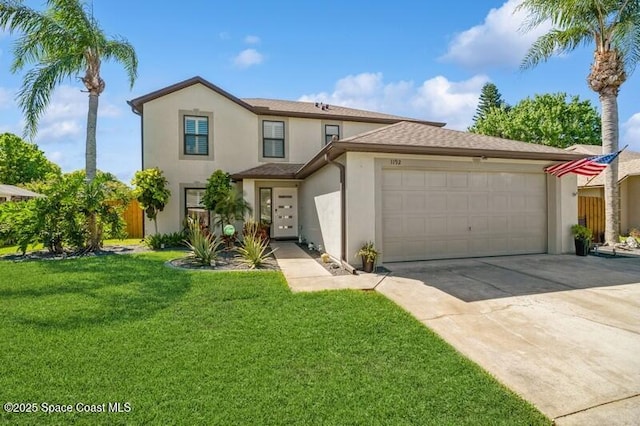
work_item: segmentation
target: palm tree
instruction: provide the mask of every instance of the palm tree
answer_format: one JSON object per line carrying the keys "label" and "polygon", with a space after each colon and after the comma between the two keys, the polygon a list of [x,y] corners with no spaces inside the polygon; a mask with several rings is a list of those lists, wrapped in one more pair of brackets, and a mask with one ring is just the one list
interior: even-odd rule
{"label": "palm tree", "polygon": [[[522,62],[523,69],[533,67],[555,55],[569,52],[581,45],[595,44],[594,58],[587,80],[589,87],[598,94],[601,104],[602,136],[602,148],[604,154],[618,152],[619,126],[617,98],[621,86],[640,59],[640,2],[636,0],[523,0],[518,9],[528,11],[528,18],[523,29],[530,30],[545,22],[551,22],[552,30],[537,39]],[[617,158],[605,171],[605,195],[606,215],[605,240],[610,245],[618,242],[619,228],[619,214],[618,163]]]}
{"label": "palm tree", "polygon": [[[25,134],[31,138],[35,136],[39,119],[45,111],[55,88],[64,80],[79,77],[88,92],[89,99],[86,136],[85,168],[88,183],[96,177],[96,128],[99,95],[105,90],[105,83],[100,74],[101,60],[114,60],[120,62],[127,73],[132,88],[136,78],[138,61],[132,45],[123,38],[114,39],[107,37],[87,5],[80,0],[47,0],[47,8],[43,11],[36,11],[15,0],[0,0],[0,28],[21,34],[15,45],[14,53],[15,57],[11,69],[14,73],[21,70],[28,64],[33,64],[33,68],[28,71],[24,77],[23,84],[18,93],[18,102],[25,115],[26,123]],[[89,248],[98,249],[96,222],[94,215],[89,218],[90,235]]]}

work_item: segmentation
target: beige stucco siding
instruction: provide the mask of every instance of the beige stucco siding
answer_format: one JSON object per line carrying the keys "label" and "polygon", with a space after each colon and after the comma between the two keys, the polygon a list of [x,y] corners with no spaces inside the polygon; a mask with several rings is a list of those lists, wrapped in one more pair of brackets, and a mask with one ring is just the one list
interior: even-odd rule
{"label": "beige stucco siding", "polygon": [[[256,157],[246,153],[255,153],[255,143],[257,136],[257,116],[239,105],[216,93],[197,84],[146,103],[143,118],[143,135],[144,139],[143,156],[144,168],[159,167],[167,178],[172,195],[164,210],[158,217],[158,229],[160,233],[174,232],[180,229],[184,206],[180,203],[182,188],[189,187],[204,187],[207,179],[213,171],[219,168],[231,172],[239,171],[256,165]],[[209,124],[209,150],[213,152],[213,160],[190,155],[188,159],[179,159],[183,142],[179,110],[213,114],[213,122]],[[145,223],[147,233],[152,232],[153,227]]]}
{"label": "beige stucco siding", "polygon": [[[308,242],[312,242],[316,245],[322,245],[325,251],[335,259],[340,259],[341,239],[340,188],[340,172],[338,168],[332,165],[327,165],[305,179],[299,192],[300,235]],[[344,156],[336,161],[344,162]]]}

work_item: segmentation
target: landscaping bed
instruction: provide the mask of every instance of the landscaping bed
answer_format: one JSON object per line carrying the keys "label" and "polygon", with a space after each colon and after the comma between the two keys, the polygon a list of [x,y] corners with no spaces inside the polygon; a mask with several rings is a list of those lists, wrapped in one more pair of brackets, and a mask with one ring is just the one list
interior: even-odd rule
{"label": "landscaping bed", "polygon": [[[203,265],[192,257],[186,256],[171,260],[167,263],[173,267],[178,268],[198,270],[232,271],[252,270],[249,266],[245,263],[241,262],[240,256],[233,250],[222,250],[211,266]],[[280,269],[273,254],[272,254],[258,267],[253,270],[278,270]]]}
{"label": "landscaping bed", "polygon": [[351,273],[343,268],[341,265],[331,259],[327,262],[324,262],[321,257],[322,253],[316,250],[310,250],[307,244],[299,243],[295,244],[302,249],[306,253],[315,260],[329,272],[334,276],[347,275],[351,275]]}

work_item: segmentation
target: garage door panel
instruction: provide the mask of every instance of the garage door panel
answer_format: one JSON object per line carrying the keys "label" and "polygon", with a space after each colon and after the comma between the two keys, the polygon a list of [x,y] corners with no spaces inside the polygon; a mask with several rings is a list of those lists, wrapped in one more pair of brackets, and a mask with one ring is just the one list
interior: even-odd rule
{"label": "garage door panel", "polygon": [[486,193],[477,193],[469,195],[468,200],[469,209],[474,212],[486,212],[489,208],[489,198]]}
{"label": "garage door panel", "polygon": [[509,210],[509,197],[507,194],[499,193],[490,193],[489,196],[491,206],[494,211],[498,211],[503,212]]}
{"label": "garage door panel", "polygon": [[388,211],[402,211],[402,203],[403,195],[400,193],[395,193],[386,193],[382,201],[382,207],[385,214]]}
{"label": "garage door panel", "polygon": [[429,193],[427,196],[427,210],[433,212],[443,212],[447,211],[447,197],[446,193]]}
{"label": "garage door panel", "polygon": [[543,174],[454,171],[429,171],[417,170],[383,170],[382,211],[383,256],[385,261],[412,260],[546,252],[547,234],[546,179]]}
{"label": "garage door panel", "polygon": [[428,222],[428,230],[430,235],[437,236],[446,236],[448,231],[447,230],[447,217],[443,216],[437,217],[432,216],[427,218]]}
{"label": "garage door panel", "polygon": [[398,170],[385,170],[384,174],[383,172],[382,183],[384,188],[402,188],[402,171]]}
{"label": "garage door panel", "polygon": [[447,185],[447,174],[444,172],[425,172],[425,183],[428,188],[441,188],[446,189]]}
{"label": "garage door panel", "polygon": [[449,172],[447,175],[447,186],[450,188],[468,188],[468,173],[462,172]]}
{"label": "garage door panel", "polygon": [[427,223],[427,218],[423,216],[416,217],[407,217],[404,223],[403,235],[412,234],[416,236],[426,237],[428,235],[426,221]]}
{"label": "garage door panel", "polygon": [[448,194],[447,197],[446,207],[447,211],[452,212],[458,212],[462,211],[466,212],[468,209],[468,194],[459,194],[455,193],[453,194]]}
{"label": "garage door panel", "polygon": [[405,210],[410,211],[415,211],[424,212],[426,208],[426,192],[417,192],[410,195],[405,195],[403,198],[403,203],[405,207]]}
{"label": "garage door panel", "polygon": [[404,171],[402,174],[402,184],[404,188],[416,188],[423,189],[425,186],[425,176],[424,172],[420,171]]}

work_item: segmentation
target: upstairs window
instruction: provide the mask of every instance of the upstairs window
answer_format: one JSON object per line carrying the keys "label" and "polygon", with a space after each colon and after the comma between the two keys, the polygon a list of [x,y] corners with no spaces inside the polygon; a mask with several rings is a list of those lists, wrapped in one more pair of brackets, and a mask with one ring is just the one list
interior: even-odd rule
{"label": "upstairs window", "polygon": [[184,115],[184,151],[185,155],[209,155],[209,126],[208,117],[194,116],[190,116]]}
{"label": "upstairs window", "polygon": [[263,123],[263,157],[272,158],[285,158],[285,123],[282,121],[265,121]]}
{"label": "upstairs window", "polygon": [[325,145],[331,142],[333,137],[336,136],[339,140],[340,136],[340,126],[338,125],[325,125]]}

